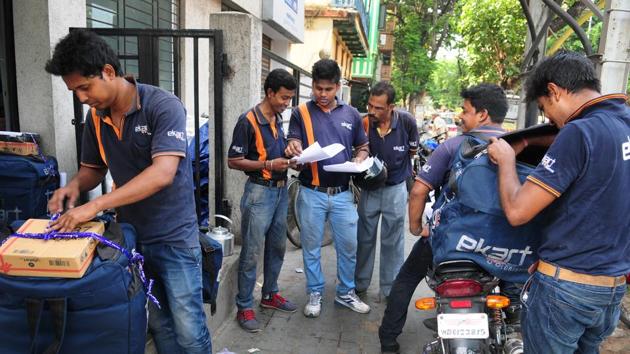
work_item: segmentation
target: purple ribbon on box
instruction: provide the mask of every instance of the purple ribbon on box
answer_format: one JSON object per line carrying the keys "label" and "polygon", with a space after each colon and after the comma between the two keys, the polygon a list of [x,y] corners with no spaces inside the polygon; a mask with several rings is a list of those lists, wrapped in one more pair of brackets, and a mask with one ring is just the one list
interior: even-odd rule
{"label": "purple ribbon on box", "polygon": [[[67,232],[63,233],[52,230],[45,233],[15,233],[10,236],[31,239],[41,239],[45,240],[58,239],[69,239],[92,238],[106,245],[119,251],[125,255],[129,261],[129,265],[134,264],[138,267],[138,273],[141,281],[142,281],[147,297],[159,308],[161,308],[158,300],[152,293],[152,289],[154,281],[153,279],[147,279],[143,271],[144,257],[133,249],[130,253],[128,250],[100,235],[92,232]],[[60,214],[58,213],[52,216],[48,226],[54,221],[59,218]]]}

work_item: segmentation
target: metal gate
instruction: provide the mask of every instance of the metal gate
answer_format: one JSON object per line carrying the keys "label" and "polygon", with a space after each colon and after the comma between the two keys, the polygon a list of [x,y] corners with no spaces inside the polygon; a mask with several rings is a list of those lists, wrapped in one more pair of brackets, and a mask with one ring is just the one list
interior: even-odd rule
{"label": "metal gate", "polygon": [[[142,83],[159,86],[159,62],[160,40],[165,38],[172,42],[173,48],[173,93],[181,99],[180,55],[183,41],[189,37],[193,40],[194,129],[195,157],[194,179],[197,216],[200,217],[200,196],[199,119],[200,115],[199,104],[199,39],[208,39],[213,52],[213,84],[211,88],[213,92],[214,119],[214,140],[215,194],[215,210],[217,214],[230,215],[229,204],[224,198],[225,193],[223,137],[223,77],[227,60],[226,55],[223,51],[223,34],[221,30],[180,30],[156,29],[102,28],[83,28],[105,37],[135,38],[132,42],[138,45],[134,54],[122,53],[117,53],[120,60],[135,60],[138,64],[138,73],[137,80]],[[82,104],[74,95],[74,118],[71,123],[75,126],[77,153],[77,161],[80,162],[81,146],[85,115]],[[71,32],[80,28],[71,28]]]}

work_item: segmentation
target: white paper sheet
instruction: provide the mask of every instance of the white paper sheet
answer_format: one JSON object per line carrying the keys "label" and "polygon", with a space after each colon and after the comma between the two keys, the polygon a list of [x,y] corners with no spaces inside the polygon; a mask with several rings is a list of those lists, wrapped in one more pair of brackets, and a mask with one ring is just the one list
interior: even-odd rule
{"label": "white paper sheet", "polygon": [[358,164],[352,161],[348,161],[344,163],[324,166],[323,169],[328,172],[335,172],[356,173],[360,173],[366,170],[371,167],[374,161],[372,157],[365,158],[365,160]]}
{"label": "white paper sheet", "polygon": [[330,158],[336,155],[340,152],[346,148],[341,144],[337,143],[329,145],[323,148],[320,146],[318,142],[316,142],[307,148],[303,150],[301,155],[292,159],[299,164],[315,162]]}

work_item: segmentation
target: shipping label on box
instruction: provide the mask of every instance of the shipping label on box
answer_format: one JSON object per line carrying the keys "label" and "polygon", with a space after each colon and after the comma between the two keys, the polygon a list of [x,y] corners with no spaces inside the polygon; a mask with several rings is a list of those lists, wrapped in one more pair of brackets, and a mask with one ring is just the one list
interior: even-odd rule
{"label": "shipping label on box", "polygon": [[[0,249],[0,273],[17,276],[81,278],[90,264],[94,255],[94,251],[98,242],[92,238],[64,239],[51,240],[31,239],[15,237],[9,237]],[[50,220],[36,219],[28,219],[16,233],[44,233]],[[106,226],[101,222],[88,222],[79,226],[75,232],[90,232],[102,235]]]}
{"label": "shipping label on box", "polygon": [[12,142],[0,141],[0,152],[5,153],[16,155],[27,156],[36,156],[40,153],[38,151],[38,147],[35,143],[25,142]]}

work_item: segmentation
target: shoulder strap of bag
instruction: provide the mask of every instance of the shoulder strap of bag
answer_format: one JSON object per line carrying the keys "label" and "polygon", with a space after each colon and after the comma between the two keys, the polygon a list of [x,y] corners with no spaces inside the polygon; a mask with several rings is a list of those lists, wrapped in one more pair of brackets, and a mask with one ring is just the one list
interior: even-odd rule
{"label": "shoulder strap of bag", "polygon": [[[298,107],[306,131],[307,141],[308,146],[312,145],[315,141],[314,134],[311,117],[306,103],[301,103]],[[310,163],[312,178],[311,185],[319,186],[320,182],[319,181],[317,162]]]}
{"label": "shoulder strap of bag", "polygon": [[58,354],[64,341],[67,319],[67,298],[33,299],[25,299],[26,304],[27,318],[32,341],[30,351],[32,354],[39,353],[37,349],[37,344],[44,307],[46,302],[48,303],[54,331],[54,341],[41,353],[46,354]]}
{"label": "shoulder strap of bag", "polygon": [[104,148],[103,147],[101,133],[101,127],[100,123],[101,123],[100,117],[96,114],[96,110],[95,108],[91,108],[91,115],[93,122],[94,128],[100,155],[102,159],[106,166],[107,166],[107,161]]}

